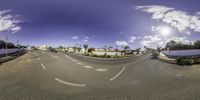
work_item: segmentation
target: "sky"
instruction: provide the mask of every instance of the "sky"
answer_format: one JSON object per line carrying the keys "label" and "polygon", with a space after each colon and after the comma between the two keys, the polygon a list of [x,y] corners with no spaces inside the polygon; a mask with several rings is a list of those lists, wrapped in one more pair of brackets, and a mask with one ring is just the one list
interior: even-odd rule
{"label": "sky", "polygon": [[6,36],[8,37],[8,41],[16,43],[17,39],[22,45],[33,45],[37,46],[44,45],[56,47],[60,45],[67,46],[73,46],[76,44],[87,44],[91,47],[98,47],[111,46],[115,47],[116,45],[120,47],[127,45],[133,49],[145,46],[149,47],[164,46],[168,41],[173,40],[185,43],[192,43],[196,40],[200,39],[200,0],[0,0],[0,39],[4,41]]}

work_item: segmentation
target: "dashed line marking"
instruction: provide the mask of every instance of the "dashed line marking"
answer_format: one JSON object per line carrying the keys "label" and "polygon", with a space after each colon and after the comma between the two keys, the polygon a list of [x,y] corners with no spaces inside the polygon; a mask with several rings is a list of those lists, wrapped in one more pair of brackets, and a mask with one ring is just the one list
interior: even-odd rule
{"label": "dashed line marking", "polygon": [[77,63],[77,64],[82,65],[82,63],[78,62]]}
{"label": "dashed line marking", "polygon": [[44,64],[41,63],[42,68],[45,70],[46,70],[46,66],[45,68]]}
{"label": "dashed line marking", "polygon": [[85,87],[87,85],[83,84],[80,84],[68,82],[62,80],[58,78],[55,78],[55,80],[63,84],[72,86],[81,87]]}
{"label": "dashed line marking", "polygon": [[103,72],[108,71],[108,69],[95,69],[95,71]]}
{"label": "dashed line marking", "polygon": [[85,68],[93,69],[95,67],[87,66],[81,66]]}
{"label": "dashed line marking", "polygon": [[115,76],[110,79],[110,81],[113,81],[114,80],[121,75],[126,68],[127,67],[123,67],[120,71],[120,72],[115,75]]}

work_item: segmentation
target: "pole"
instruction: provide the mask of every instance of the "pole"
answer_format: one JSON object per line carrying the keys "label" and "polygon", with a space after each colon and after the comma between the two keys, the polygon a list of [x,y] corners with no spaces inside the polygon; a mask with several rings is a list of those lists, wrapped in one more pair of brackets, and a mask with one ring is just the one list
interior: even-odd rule
{"label": "pole", "polygon": [[7,47],[7,43],[8,37],[6,35],[6,58],[8,56]]}
{"label": "pole", "polygon": [[18,46],[19,40],[17,40],[17,54],[19,51],[19,44]]}

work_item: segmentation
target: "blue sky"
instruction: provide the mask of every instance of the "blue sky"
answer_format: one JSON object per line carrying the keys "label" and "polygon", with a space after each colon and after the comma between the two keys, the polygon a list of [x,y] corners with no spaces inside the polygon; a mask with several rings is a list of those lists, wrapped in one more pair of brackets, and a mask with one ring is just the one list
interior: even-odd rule
{"label": "blue sky", "polygon": [[[186,43],[191,42],[195,40],[200,39],[200,32],[199,25],[200,21],[199,17],[200,1],[196,0],[192,0],[188,1],[184,0],[150,0],[89,0],[1,0],[0,7],[0,12],[7,11],[7,12],[0,16],[10,15],[13,17],[8,20],[19,20],[14,22],[12,28],[8,26],[8,29],[0,30],[0,39],[5,39],[5,35],[9,37],[9,41],[14,42],[18,40],[25,45],[29,44],[32,45],[43,45],[56,46],[61,45],[68,46],[72,46],[76,44],[89,44],[90,47],[102,47],[106,45],[111,46],[120,45],[118,46],[128,45],[132,48],[136,48],[140,47],[144,45],[151,47],[155,47],[155,45],[159,45],[163,46],[166,41],[173,39],[181,41]],[[159,34],[165,29],[170,30],[170,34],[166,36]],[[187,16],[183,18],[178,18],[181,16]],[[164,15],[161,17],[157,14]]]}

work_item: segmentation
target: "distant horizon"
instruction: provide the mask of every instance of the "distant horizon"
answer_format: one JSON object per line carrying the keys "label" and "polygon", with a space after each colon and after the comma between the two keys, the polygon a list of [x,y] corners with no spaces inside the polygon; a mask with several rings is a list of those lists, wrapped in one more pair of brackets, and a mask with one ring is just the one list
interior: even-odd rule
{"label": "distant horizon", "polygon": [[5,41],[5,37],[8,36],[8,41],[15,43],[18,39],[20,44],[25,45],[30,45],[37,46],[46,45],[54,47],[58,47],[59,45],[68,46],[73,46],[76,44],[87,44],[92,47],[116,46],[116,45],[121,46],[127,45],[131,48],[135,49],[141,47],[148,46],[146,47],[156,48],[158,44],[158,46],[164,46],[168,41],[173,40],[180,42],[187,43],[193,42],[199,39],[200,35],[200,6],[198,5],[200,1],[182,1],[164,0],[160,1],[154,0],[142,2],[139,0],[130,1],[128,0],[118,0],[114,2],[105,0],[94,1],[88,0],[80,1],[82,0],[70,1],[72,0],[67,1],[59,0],[54,1],[48,0],[34,0],[34,2],[30,2],[26,0],[15,1],[9,0],[4,0],[0,5],[0,19],[4,20],[0,24],[0,39]]}

